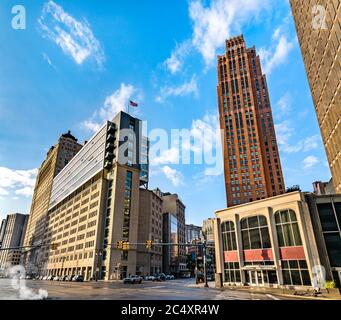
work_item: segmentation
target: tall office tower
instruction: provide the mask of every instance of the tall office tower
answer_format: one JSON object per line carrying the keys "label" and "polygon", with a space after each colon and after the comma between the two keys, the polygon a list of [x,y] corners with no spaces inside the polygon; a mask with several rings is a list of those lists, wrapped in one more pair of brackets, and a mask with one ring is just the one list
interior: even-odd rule
{"label": "tall office tower", "polygon": [[247,48],[243,36],[239,36],[226,41],[226,54],[218,57],[218,98],[221,128],[224,133],[223,151],[224,155],[224,170],[226,190],[227,205],[231,206],[262,199],[284,193],[285,189],[275,132],[266,79],[262,72],[259,55],[257,56],[255,47]]}
{"label": "tall office tower", "polygon": [[[44,161],[39,169],[36,181],[27,228],[24,243],[25,246],[32,246],[41,245],[42,239],[46,225],[46,215],[49,204],[53,179],[63,168],[78,152],[83,147],[77,141],[77,140],[68,130],[68,132],[60,136],[58,143],[50,148]],[[24,254],[23,262],[26,266],[28,272],[32,272],[31,267],[36,268],[37,258],[41,251],[39,247],[27,250]]]}
{"label": "tall office tower", "polygon": [[[16,213],[14,214],[9,214],[2,225],[1,231],[2,235],[0,235],[2,238],[2,247],[4,248],[17,247],[22,246],[23,242],[28,219],[28,215]],[[11,266],[20,264],[21,254],[21,249],[14,250],[8,250],[0,251],[0,270],[3,270]]]}
{"label": "tall office tower", "polygon": [[6,224],[6,219],[2,219],[1,221],[0,230],[0,248],[1,248],[4,235]]}
{"label": "tall office tower", "polygon": [[[132,243],[137,243],[139,219],[139,186],[148,184],[148,140],[142,136],[142,122],[123,112],[119,112],[112,121],[107,121],[53,180],[51,195],[48,210],[47,226],[43,241],[43,274],[64,275],[82,274],[87,279],[102,279],[109,280],[123,277],[137,272],[137,246]],[[131,243],[128,250],[122,251],[116,245],[118,241],[126,241]]]}
{"label": "tall office tower", "polygon": [[341,194],[341,131],[340,127],[341,115],[341,48],[341,0],[326,1],[328,0],[318,1],[290,0],[298,37],[300,44],[303,57],[318,120],[331,171],[336,192]]}
{"label": "tall office tower", "polygon": [[[141,188],[139,198],[139,210],[138,243],[143,243],[147,240],[153,241],[153,244],[162,242],[162,198],[155,193],[153,191]],[[162,272],[162,246],[153,245],[151,249],[144,246],[139,246],[137,249],[137,270],[139,275],[153,275]]]}
{"label": "tall office tower", "polygon": [[[162,205],[163,219],[164,224],[163,231],[164,232],[163,236],[164,242],[167,241],[181,243],[186,243],[185,224],[185,206],[177,194],[163,193],[157,189],[156,194],[160,195],[163,201]],[[182,246],[177,247],[171,247],[173,248],[164,247],[164,262],[163,264],[164,268],[164,272],[173,272],[180,275],[182,271],[186,270],[187,266],[186,259],[186,247]],[[172,265],[175,266],[171,270],[167,271],[167,265],[169,260],[167,257],[172,256]]]}

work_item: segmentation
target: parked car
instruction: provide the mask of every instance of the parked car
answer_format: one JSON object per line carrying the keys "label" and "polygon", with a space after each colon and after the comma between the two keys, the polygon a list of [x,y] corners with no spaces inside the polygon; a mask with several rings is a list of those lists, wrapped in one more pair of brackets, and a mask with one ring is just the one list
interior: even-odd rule
{"label": "parked car", "polygon": [[53,279],[53,281],[59,281],[60,279],[60,277],[59,276],[55,276]]}
{"label": "parked car", "polygon": [[214,274],[212,273],[208,273],[207,276],[207,281],[214,281],[215,277],[214,279]]}
{"label": "parked car", "polygon": [[137,275],[134,275],[123,279],[123,283],[126,284],[141,284],[142,282],[142,277],[141,277]]}
{"label": "parked car", "polygon": [[75,276],[76,275],[68,275],[65,281],[72,281]]}
{"label": "parked car", "polygon": [[146,276],[146,280],[151,281],[155,281],[156,277],[152,275],[151,275],[147,277]]}
{"label": "parked car", "polygon": [[52,281],[54,277],[55,276],[51,275],[47,277],[47,280]]}
{"label": "parked car", "polygon": [[67,281],[68,276],[66,275],[60,277],[60,281]]}
{"label": "parked car", "polygon": [[83,282],[84,280],[84,279],[83,275],[77,275],[73,277],[72,280],[74,282]]}
{"label": "parked car", "polygon": [[42,280],[47,280],[48,276],[44,276],[43,275]]}

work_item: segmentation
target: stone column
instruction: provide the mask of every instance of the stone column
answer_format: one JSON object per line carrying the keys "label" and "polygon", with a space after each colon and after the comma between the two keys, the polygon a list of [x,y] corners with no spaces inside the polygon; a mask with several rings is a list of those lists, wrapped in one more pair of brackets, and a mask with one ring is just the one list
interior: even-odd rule
{"label": "stone column", "polygon": [[246,281],[244,271],[241,270],[242,267],[244,267],[244,257],[243,250],[242,237],[240,223],[240,219],[238,214],[235,214],[234,216],[234,220],[236,239],[237,249],[238,253],[238,257],[241,274],[241,282],[243,285]]}
{"label": "stone column", "polygon": [[271,207],[267,207],[266,217],[268,222],[270,240],[271,242],[272,250],[274,261],[275,266],[277,274],[278,283],[282,286],[283,284],[283,278],[281,266],[281,262],[280,251],[277,234],[275,219],[273,211]]}

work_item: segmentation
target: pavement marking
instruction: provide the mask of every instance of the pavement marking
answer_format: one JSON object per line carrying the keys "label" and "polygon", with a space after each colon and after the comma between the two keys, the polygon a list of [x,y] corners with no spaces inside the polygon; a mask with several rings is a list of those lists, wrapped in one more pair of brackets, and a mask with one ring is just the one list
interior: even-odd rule
{"label": "pavement marking", "polygon": [[254,298],[257,296],[255,294],[251,293],[251,299],[254,300],[260,300],[260,298]]}
{"label": "pavement marking", "polygon": [[266,296],[274,300],[280,300],[280,299],[270,294],[266,294]]}
{"label": "pavement marking", "polygon": [[166,288],[166,286],[155,286],[153,287],[145,287],[140,289],[153,289]]}

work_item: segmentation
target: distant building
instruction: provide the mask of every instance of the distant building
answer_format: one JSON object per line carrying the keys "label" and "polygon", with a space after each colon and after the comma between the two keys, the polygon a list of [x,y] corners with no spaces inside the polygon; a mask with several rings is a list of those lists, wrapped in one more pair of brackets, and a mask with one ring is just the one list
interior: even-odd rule
{"label": "distant building", "polygon": [[[162,227],[163,222],[162,205],[162,198],[152,191],[140,188],[139,201],[139,211],[138,234],[138,243],[144,243],[148,240],[152,240],[154,244],[163,242],[162,236],[163,232]],[[151,249],[146,248],[146,247],[142,245],[137,248],[137,273],[144,276],[155,274],[162,272],[162,264],[163,250],[161,246],[153,245]]]}
{"label": "distant building", "polygon": [[203,235],[206,241],[209,242],[213,242],[214,244],[214,231],[213,226],[214,220],[213,218],[209,218],[203,221],[203,225],[202,229]]}
{"label": "distant building", "polygon": [[[24,241],[25,246],[33,245],[38,246],[42,245],[43,238],[46,227],[47,212],[49,207],[52,188],[53,180],[70,161],[79,151],[83,146],[76,141],[78,141],[69,131],[66,133],[61,135],[58,141],[58,143],[50,148],[45,159],[39,169],[36,180],[28,223]],[[26,266],[27,272],[31,272],[30,268],[32,265],[41,269],[42,254],[41,247],[36,248],[27,250],[23,255],[23,262]]]}
{"label": "distant building", "polygon": [[326,280],[333,280],[340,288],[341,272],[341,195],[328,195],[318,196],[314,194],[297,191],[238,206],[217,211],[214,223],[216,261],[217,273],[222,275],[224,285],[243,285],[277,287],[290,288],[313,287],[314,274],[321,271],[317,270],[318,266],[324,266],[326,273]]}
{"label": "distant building", "polygon": [[202,240],[203,238],[202,227],[193,225],[194,224],[187,224],[185,225],[186,243],[190,243],[194,240]]}
{"label": "distant building", "polygon": [[[161,195],[163,202],[162,208],[163,214],[170,214],[169,217],[174,216],[176,219],[177,236],[176,236],[178,243],[186,243],[185,226],[185,206],[177,194],[165,193],[161,193]],[[186,247],[180,246],[176,249],[178,254],[177,265],[177,274],[179,274],[187,268]],[[156,191],[156,193],[160,194],[160,191]],[[165,238],[170,236],[164,235]],[[173,218],[170,220],[174,222]],[[172,235],[173,239],[175,237]]]}
{"label": "distant building", "polygon": [[328,182],[325,182],[317,181],[313,183],[313,191],[316,195],[320,195],[335,194],[335,189],[333,184],[332,179]]}
{"label": "distant building", "polygon": [[180,274],[180,262],[179,247],[175,244],[179,242],[179,238],[178,221],[177,216],[169,212],[163,214],[163,243],[174,244],[174,245],[163,246],[163,272],[168,273],[172,273],[176,275]]}
{"label": "distant building", "polygon": [[[16,213],[12,214],[9,214],[5,220],[5,222],[2,222],[0,236],[2,233],[2,248],[18,247],[23,245],[25,231],[27,226],[28,216],[23,214]],[[20,264],[21,255],[22,249],[13,250],[8,250],[0,251],[0,270],[6,269],[6,267]]]}
{"label": "distant building", "polygon": [[0,231],[0,248],[1,248],[4,235],[6,223],[6,219],[2,219],[4,220],[1,220]]}

